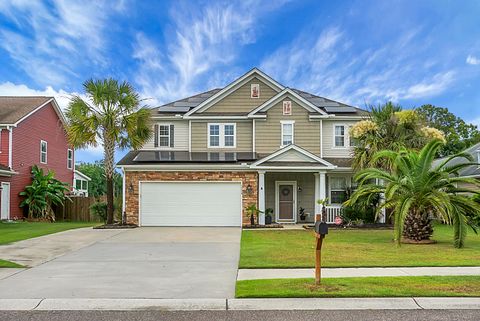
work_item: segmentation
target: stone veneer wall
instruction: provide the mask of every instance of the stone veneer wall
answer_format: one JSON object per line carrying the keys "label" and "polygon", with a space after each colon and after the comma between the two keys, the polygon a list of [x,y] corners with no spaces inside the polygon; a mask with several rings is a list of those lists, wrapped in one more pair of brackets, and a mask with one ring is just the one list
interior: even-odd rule
{"label": "stone veneer wall", "polygon": [[[243,213],[242,211],[243,224],[249,224],[250,221],[247,215],[245,208],[254,203],[258,205],[257,198],[257,178],[258,176],[256,172],[174,172],[152,171],[125,171],[125,182],[126,192],[125,190],[126,220],[128,224],[138,224],[139,220],[139,181],[242,181],[242,197]],[[248,193],[246,190],[249,184],[252,188],[252,192]],[[129,185],[133,185],[133,192],[129,192]]]}

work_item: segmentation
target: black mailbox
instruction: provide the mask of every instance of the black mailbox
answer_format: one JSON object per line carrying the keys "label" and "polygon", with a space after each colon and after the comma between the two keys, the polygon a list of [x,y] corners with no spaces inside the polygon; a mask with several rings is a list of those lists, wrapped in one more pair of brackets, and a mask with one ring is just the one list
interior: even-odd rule
{"label": "black mailbox", "polygon": [[321,235],[325,235],[328,234],[328,227],[327,223],[319,221],[318,220],[315,224],[315,232]]}

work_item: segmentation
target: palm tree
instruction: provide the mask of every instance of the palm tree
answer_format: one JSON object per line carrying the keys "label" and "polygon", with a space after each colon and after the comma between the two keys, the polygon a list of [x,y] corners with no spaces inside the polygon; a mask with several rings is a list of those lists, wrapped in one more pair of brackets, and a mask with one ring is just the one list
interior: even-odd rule
{"label": "palm tree", "polygon": [[[438,163],[434,162],[436,154],[443,144],[442,140],[434,139],[419,151],[403,149],[399,152],[390,150],[381,151],[375,154],[374,160],[386,159],[393,164],[391,171],[378,168],[370,168],[362,170],[355,175],[360,185],[346,204],[354,204],[362,198],[378,193],[385,193],[385,202],[380,206],[393,209],[394,225],[394,238],[398,245],[402,237],[417,241],[428,240],[432,234],[430,218],[435,217],[448,224],[452,224],[454,228],[454,247],[463,247],[467,229],[469,225],[475,229],[471,224],[472,220],[469,215],[480,216],[480,205],[471,199],[471,195],[480,193],[473,189],[462,187],[468,185],[480,187],[480,182],[472,178],[459,177],[458,172],[463,168],[477,164],[471,162],[471,155],[463,153],[456,154]],[[375,180],[382,180],[385,184],[374,184]]]}
{"label": "palm tree", "polygon": [[377,160],[376,165],[373,161],[373,157],[376,152],[383,150],[393,150],[398,151],[405,147],[415,149],[419,149],[425,145],[427,140],[421,132],[423,125],[421,117],[413,110],[402,110],[401,106],[389,102],[383,105],[371,107],[370,114],[368,118],[358,123],[351,128],[350,135],[356,142],[353,155],[352,166],[355,170],[358,170],[372,166],[385,168],[389,168],[390,164],[385,163],[386,160]]}
{"label": "palm tree", "polygon": [[107,187],[107,224],[113,224],[114,203],[113,194],[113,178],[115,169],[114,156],[116,147],[138,149],[151,137],[150,110],[145,107],[140,107],[141,100],[132,86],[126,82],[120,83],[112,78],[101,80],[87,80],[83,85],[87,99],[83,99],[77,95],[73,96],[66,111],[66,115],[69,122],[67,129],[68,136],[71,144],[77,148],[94,147],[99,144],[103,146],[104,154],[104,165]]}

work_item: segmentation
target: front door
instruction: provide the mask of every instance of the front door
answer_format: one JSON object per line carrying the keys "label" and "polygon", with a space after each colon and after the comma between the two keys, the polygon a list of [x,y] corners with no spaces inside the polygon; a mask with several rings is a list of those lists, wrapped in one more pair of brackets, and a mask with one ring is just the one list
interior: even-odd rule
{"label": "front door", "polygon": [[0,215],[0,219],[4,220],[9,219],[10,215],[10,183],[1,182],[1,194]]}
{"label": "front door", "polygon": [[296,194],[296,182],[277,182],[277,221],[282,222],[295,222]]}

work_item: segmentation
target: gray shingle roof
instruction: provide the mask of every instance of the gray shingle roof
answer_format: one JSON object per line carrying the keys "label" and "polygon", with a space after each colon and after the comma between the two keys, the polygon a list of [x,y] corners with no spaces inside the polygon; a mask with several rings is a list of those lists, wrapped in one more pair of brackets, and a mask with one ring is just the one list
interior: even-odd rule
{"label": "gray shingle roof", "polygon": [[54,97],[38,96],[32,96],[28,97],[24,96],[0,96],[0,124],[13,124],[17,122],[22,118],[40,106],[48,101]]}
{"label": "gray shingle roof", "polygon": [[[478,165],[475,165],[464,168],[459,173],[460,176],[467,176],[480,177],[480,166]],[[480,163],[480,143],[478,143],[466,149],[464,152],[470,154],[473,158],[475,163]],[[461,158],[457,158],[448,163],[449,165],[453,165],[465,162],[469,162],[465,159]],[[445,158],[441,158],[434,161],[434,165],[438,165],[443,161],[447,159],[449,157],[443,157]]]}

